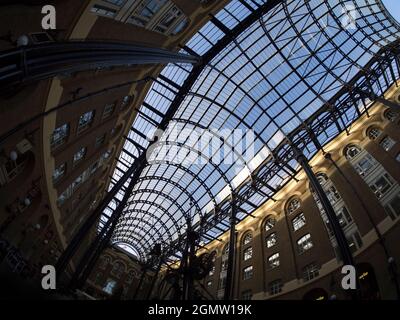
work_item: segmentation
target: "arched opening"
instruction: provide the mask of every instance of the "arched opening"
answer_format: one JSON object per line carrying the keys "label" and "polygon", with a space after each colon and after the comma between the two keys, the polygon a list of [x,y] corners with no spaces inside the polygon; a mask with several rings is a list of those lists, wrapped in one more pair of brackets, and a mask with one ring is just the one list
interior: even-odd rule
{"label": "arched opening", "polygon": [[0,187],[6,186],[11,189],[16,187],[14,186],[21,184],[27,180],[33,171],[35,164],[35,157],[33,152],[29,151],[23,154],[19,154],[15,160],[7,158],[2,159],[2,163],[3,163],[0,167]]}
{"label": "arched opening", "polygon": [[380,300],[381,297],[374,269],[369,263],[361,263],[356,265],[357,275],[359,281],[361,300]]}
{"label": "arched opening", "polygon": [[324,289],[320,288],[314,288],[306,293],[303,297],[303,300],[316,301],[328,300],[328,294]]}

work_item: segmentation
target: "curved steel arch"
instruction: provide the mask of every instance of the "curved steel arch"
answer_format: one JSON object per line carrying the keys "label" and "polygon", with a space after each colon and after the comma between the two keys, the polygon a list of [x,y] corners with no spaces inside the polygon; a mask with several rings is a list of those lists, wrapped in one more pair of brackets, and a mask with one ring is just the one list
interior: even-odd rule
{"label": "curved steel arch", "polygon": [[[178,238],[182,237],[182,235],[179,228],[176,227],[180,224],[176,220],[173,215],[169,213],[168,209],[167,209],[156,203],[150,201],[144,200],[134,200],[130,202],[133,204],[138,203],[149,205],[150,207],[154,207],[164,212],[165,215],[172,221],[172,225],[171,228],[174,226],[178,234]],[[131,210],[126,210],[125,212],[129,214],[133,209]]]}
{"label": "curved steel arch", "polygon": [[146,176],[139,178],[137,181],[138,183],[143,181],[150,180],[157,180],[165,182],[173,185],[179,189],[181,191],[191,200],[193,205],[196,207],[196,211],[201,215],[201,210],[197,202],[189,192],[183,187],[178,183],[174,181],[167,178],[162,177],[158,176]]}
{"label": "curved steel arch", "polygon": [[[133,233],[128,237],[121,236],[113,238],[114,239],[114,243],[119,242],[123,242],[133,246],[135,243],[140,244],[143,249],[144,247],[143,251],[146,253],[143,255],[147,256],[145,255],[153,248],[151,243],[147,241],[144,243],[148,245],[148,247],[142,244],[143,237],[142,239],[138,234],[134,233]],[[145,261],[144,259],[143,263]],[[135,241],[137,242],[132,242]]]}
{"label": "curved steel arch", "polygon": [[175,118],[171,118],[171,122],[176,122],[188,124],[193,125],[191,126],[202,128],[200,129],[206,130],[212,135],[218,138],[223,140],[222,143],[227,145],[227,146],[231,148],[232,152],[242,161],[244,165],[250,173],[251,171],[246,161],[242,155],[237,151],[236,151],[234,146],[227,142],[225,140],[222,136],[217,134],[214,130],[211,130],[205,126],[204,126],[199,123],[197,123],[188,119]]}
{"label": "curved steel arch", "polygon": [[[172,235],[169,231],[169,229],[164,227],[164,225],[160,223],[163,228],[164,228],[165,232],[165,233],[161,233],[161,228],[155,228],[155,225],[160,221],[155,222],[154,225],[147,221],[147,220],[136,217],[134,217],[130,216],[129,218],[125,218],[120,220],[117,226],[118,226],[118,232],[114,234],[117,235],[124,235],[127,228],[131,227],[133,225],[131,224],[123,224],[124,220],[129,220],[125,222],[129,222],[138,221],[141,223],[145,224],[150,227],[150,228],[151,229],[146,229],[142,227],[140,229],[138,225],[139,230],[143,231],[146,233],[150,231],[150,230],[154,230],[157,234],[161,240],[162,240],[166,233],[171,240],[172,239]],[[156,220],[156,216],[153,215],[144,210],[135,209],[135,212],[137,212],[145,214],[150,216]]]}
{"label": "curved steel arch", "polygon": [[[215,207],[217,206],[217,205],[215,201],[215,197],[205,182],[201,178],[188,168],[180,164],[176,163],[166,160],[162,161],[163,160],[157,160],[157,161],[153,163],[160,164],[166,164],[169,166],[173,166],[181,170],[190,175],[201,184],[206,191],[209,196],[211,201],[213,202]],[[152,161],[149,161],[149,164],[152,164]]]}
{"label": "curved steel arch", "polygon": [[[351,123],[351,121],[345,117],[346,108],[342,108],[330,100],[327,103],[325,98],[320,101],[324,104],[315,110],[314,109],[312,115],[300,119],[305,119],[310,121],[301,121],[302,126],[294,128],[290,128],[290,131],[288,135],[289,140],[302,145],[307,153],[307,155],[312,155],[316,149],[317,151],[319,147],[317,144],[315,150],[309,151],[310,145],[319,141],[309,137],[310,133],[307,129],[308,128],[314,132],[318,133],[323,133],[334,123],[338,125],[337,131],[339,132],[345,128],[347,124]],[[221,40],[215,45],[211,47],[203,57],[205,64],[194,69],[187,77],[183,86],[173,100],[170,106],[170,110],[177,110],[178,106],[182,103],[183,99],[189,95],[196,80],[205,69],[207,64],[211,65],[213,61],[222,51],[226,47],[236,41],[238,36],[271,9],[271,4],[275,5],[282,1],[270,1],[269,3],[264,5],[262,9],[258,9],[251,13],[250,12],[251,19],[246,20],[246,24],[240,25],[229,30],[229,28],[220,28],[224,34]],[[250,187],[248,183],[243,186],[241,186],[239,191],[241,194],[246,193],[246,197],[249,198],[259,191],[256,190],[261,187],[258,181],[265,177],[269,177],[272,172],[278,173],[282,171],[281,169],[278,170],[276,164],[264,163],[262,169],[257,170],[256,176],[253,178],[257,180],[257,189],[256,188]],[[286,146],[287,141],[282,142],[275,149],[271,151],[275,158],[286,165],[292,155],[289,148]],[[213,173],[218,172],[219,175],[224,178],[224,182],[229,184],[229,180],[227,179],[226,172],[220,169],[218,165],[213,165],[214,169]],[[216,104],[216,97],[210,98],[207,93],[201,97],[209,100],[213,103]],[[307,88],[311,91],[313,90],[312,82],[303,81]],[[337,110],[338,114],[333,113],[329,113],[330,108],[329,104],[332,104]],[[248,98],[256,104],[261,100],[253,99],[249,91]],[[173,111],[165,118],[168,122],[173,119]],[[290,100],[282,99],[285,103],[287,110],[287,105],[290,105]],[[343,123],[342,127],[336,123],[336,117]],[[239,120],[236,111],[232,111],[233,117]],[[238,90],[242,90],[242,83],[236,85]],[[326,115],[320,113],[324,109],[329,111]],[[275,120],[274,117],[270,116],[268,111],[267,115],[269,119]],[[283,131],[283,125],[281,124],[276,127]],[[222,22],[212,21],[218,27],[219,22],[224,26]],[[191,149],[186,145],[184,144],[179,147]],[[305,109],[300,104],[300,113]],[[207,186],[207,177],[202,185]],[[293,109],[294,116],[298,116],[295,109]],[[251,122],[246,122],[247,126],[251,126]],[[224,75],[225,69],[219,72]],[[241,120],[245,119],[240,119],[239,123],[246,124]],[[318,97],[318,93],[314,91],[314,95]],[[325,66],[322,63],[321,67],[325,67],[325,72],[327,71]],[[200,112],[207,112],[203,108]],[[266,142],[264,138],[258,140]],[[163,162],[159,161],[155,161],[155,164]],[[314,52],[309,48],[308,52]],[[282,18],[288,20],[288,17],[284,17]],[[278,51],[278,55],[283,52]],[[292,65],[291,69],[296,69]],[[306,125],[306,130],[302,127]],[[232,187],[231,191],[236,191]],[[292,19],[291,24],[295,23]],[[279,123],[273,121],[270,123]],[[229,79],[229,75],[225,77]],[[219,93],[223,93],[221,89]],[[282,96],[281,92],[277,92]],[[261,106],[260,110],[264,110]],[[264,179],[268,182],[270,180]],[[215,195],[210,198],[213,199]],[[143,169],[141,166],[140,171]],[[247,0],[243,0],[242,3]],[[320,57],[314,57],[315,59]],[[199,93],[195,92],[193,93],[197,94]],[[170,142],[165,144],[171,144]]]}
{"label": "curved steel arch", "polygon": [[[374,34],[380,36],[381,40],[386,42],[386,46],[390,44],[390,42],[388,42],[386,38],[382,37],[380,31],[375,29],[373,24],[369,23],[362,11],[357,1],[354,1],[354,5],[357,9],[359,14],[370,27],[375,31]],[[398,29],[400,26],[398,22],[394,19],[393,20],[392,16],[387,14],[387,11],[385,7],[382,3],[382,0],[376,0],[375,4],[380,8],[380,13],[384,15],[386,20],[390,21],[393,26],[397,26]],[[369,37],[372,41],[376,42],[379,47],[384,48],[384,45],[372,38],[370,34],[366,33],[364,29],[360,28],[361,32],[363,33],[365,37]],[[378,18],[375,12],[371,10],[371,6],[368,4],[370,10],[372,15],[375,17],[377,22],[382,25],[382,26],[384,30],[388,27],[382,24],[382,19]],[[338,0],[342,2],[343,4],[343,0]]]}
{"label": "curved steel arch", "polygon": [[[132,224],[126,223],[123,222],[129,222],[132,220],[139,220],[139,218],[131,216],[127,216],[119,220],[118,227],[121,228],[132,226]],[[154,224],[159,223],[161,216],[157,217],[155,214],[145,210],[134,208],[132,213],[136,212],[148,215],[152,218],[157,220]],[[166,228],[164,224],[160,223],[160,225],[165,228],[164,229],[170,239],[172,239],[172,235],[170,232],[169,228]],[[151,224],[146,220],[140,219],[140,221],[142,221],[146,224],[150,226],[154,226]],[[157,229],[157,231],[160,232],[160,228]],[[118,231],[117,233],[114,234],[118,234]]]}
{"label": "curved steel arch", "polygon": [[[202,94],[201,94],[194,92],[187,92],[189,93],[186,95],[190,95],[201,98],[208,101],[213,104],[217,106],[221,109],[227,112],[232,116],[238,120],[239,122],[244,124],[248,129],[252,129],[252,126],[244,121],[241,117],[227,108],[223,105],[212,99]],[[259,138],[266,146],[267,144],[267,143],[258,133],[254,131],[254,133],[258,139]],[[241,87],[237,86],[238,89],[241,89],[239,88]]]}
{"label": "curved steel arch", "polygon": [[[205,159],[209,161],[207,162],[210,163],[220,175],[221,177],[225,182],[229,188],[232,194],[234,189],[231,184],[231,183],[227,178],[223,172],[211,159],[207,157],[200,151],[196,149],[191,149],[191,147],[179,142],[171,141],[165,140],[167,141],[161,141],[157,144],[164,145],[174,145],[189,150],[190,152],[194,152]],[[158,160],[153,160],[154,163],[158,162],[156,161]]]}
{"label": "curved steel arch", "polygon": [[[307,49],[319,63],[319,66],[322,66],[326,70],[327,74],[331,74],[338,81],[343,85],[347,84],[343,79],[335,74],[332,69],[325,65],[324,61],[322,61],[318,54],[315,54],[315,50],[311,49],[306,39],[304,39],[302,35],[295,26],[295,24],[291,17],[290,13],[287,8],[288,7],[283,3],[284,10],[287,16],[287,18],[290,22],[293,30],[296,34],[298,39],[301,39],[303,46],[307,48]],[[329,43],[334,46],[337,51],[340,52],[345,59],[348,59],[348,54],[344,54],[337,44],[333,41],[328,41]],[[318,24],[320,32],[324,33],[328,40],[333,37],[327,35],[319,24],[318,20],[313,15],[312,11],[309,11],[313,17],[316,24]],[[357,64],[357,67],[362,68],[355,61],[349,60],[350,63]],[[310,8],[308,2],[305,2],[305,5]],[[266,34],[269,33],[265,29]],[[340,61],[337,62],[340,63]]]}
{"label": "curved steel arch", "polygon": [[[215,46],[211,47],[205,55],[203,55],[202,60],[203,64],[196,66],[185,81],[184,87],[180,90],[180,94],[176,95],[172,103],[170,108],[165,116],[163,120],[160,124],[159,128],[165,128],[168,123],[168,119],[173,116],[174,110],[177,110],[183,99],[185,95],[184,93],[186,90],[188,91],[209,61],[225,48],[226,45],[230,43],[232,38],[239,34],[248,27],[255,21],[263,14],[271,10],[275,6],[283,0],[271,0],[261,5],[242,20],[240,24],[232,29],[230,33],[223,36],[223,37]],[[139,171],[143,170],[145,163],[140,158],[139,165]],[[126,179],[125,175],[123,179]]]}
{"label": "curved steel arch", "polygon": [[[144,246],[145,245],[149,246],[147,247],[150,248],[153,242],[150,241],[154,238],[146,232],[147,230],[140,226],[136,226],[135,228],[135,232],[134,234],[140,239],[139,243]],[[122,233],[117,235],[117,234],[114,235],[115,239],[122,238],[123,238],[127,235],[126,234],[122,232]],[[145,233],[143,234],[137,231],[142,231]],[[129,236],[133,235],[130,232]]]}
{"label": "curved steel arch", "polygon": [[[169,194],[164,193],[163,191],[148,189],[138,189],[132,191],[131,195],[134,195],[146,193],[152,194],[153,193],[155,194],[163,197],[171,202],[171,204],[175,205],[183,215],[185,218],[189,218],[190,217],[190,213],[188,216],[188,212],[184,210],[182,206],[174,201],[174,197],[173,199]],[[127,204],[128,207],[132,202],[133,201],[128,201]]]}

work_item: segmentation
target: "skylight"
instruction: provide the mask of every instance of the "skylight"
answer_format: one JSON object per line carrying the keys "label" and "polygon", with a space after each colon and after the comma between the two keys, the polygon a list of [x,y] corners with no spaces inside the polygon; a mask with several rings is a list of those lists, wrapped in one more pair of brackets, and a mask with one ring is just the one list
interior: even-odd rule
{"label": "skylight", "polygon": [[[277,1],[270,0],[244,1],[233,0],[189,40],[186,46],[199,55],[209,59],[182,100],[157,143],[148,154],[147,163],[136,184],[112,239],[116,244],[127,243],[141,260],[157,242],[168,246],[184,235],[188,218],[192,225],[198,226],[202,217],[209,220],[220,210],[226,210],[233,191],[243,200],[239,208],[239,219],[243,218],[273,196],[276,191],[290,179],[297,169],[297,163],[290,162],[288,169],[274,165],[273,153],[284,152],[282,145],[312,119],[314,125],[332,115],[324,111],[328,102],[353,79],[380,49],[395,40],[399,30],[382,9],[377,0],[348,1],[346,8],[341,1],[307,1],[299,0]],[[149,146],[149,140],[178,97],[178,93],[195,71],[191,65],[169,64],[161,73],[150,89],[129,133],[112,178],[110,189]],[[354,107],[341,116],[341,126],[332,122],[317,133],[319,142],[324,145],[360,116]],[[228,220],[221,219],[206,232],[202,240],[206,242],[218,237],[229,225]],[[309,158],[317,152],[314,145],[306,144],[303,151]],[[103,227],[115,206],[114,202],[105,212],[99,227]],[[257,182],[253,187],[253,176],[268,176]],[[120,201],[125,193],[122,189],[116,197]]]}

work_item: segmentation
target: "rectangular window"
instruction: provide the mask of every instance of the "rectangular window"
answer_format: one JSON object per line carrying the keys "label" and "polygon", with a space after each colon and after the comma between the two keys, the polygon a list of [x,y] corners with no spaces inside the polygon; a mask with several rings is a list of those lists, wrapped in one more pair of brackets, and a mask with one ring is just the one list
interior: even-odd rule
{"label": "rectangular window", "polygon": [[332,205],[336,204],[340,199],[341,201],[341,197],[339,193],[335,187],[333,186],[329,186],[325,191],[327,196],[329,200]]}
{"label": "rectangular window", "polygon": [[77,133],[79,134],[89,128],[92,123],[94,119],[95,111],[93,110],[88,112],[87,112],[80,116],[78,123]]}
{"label": "rectangular window", "polygon": [[215,273],[215,266],[213,266],[209,272],[209,276],[213,276]]}
{"label": "rectangular window", "polygon": [[99,162],[97,161],[89,167],[89,173],[90,175],[94,174],[97,170],[99,166]]}
{"label": "rectangular window", "polygon": [[268,258],[268,266],[270,269],[274,268],[279,267],[280,263],[280,257],[279,253],[276,253],[274,254]]}
{"label": "rectangular window", "polygon": [[226,277],[222,277],[224,278],[220,278],[219,281],[219,289],[224,289],[226,285]]}
{"label": "rectangular window", "polygon": [[247,280],[252,278],[253,274],[253,266],[249,266],[243,269],[243,280]]}
{"label": "rectangular window", "polygon": [[301,213],[297,215],[292,221],[293,230],[296,231],[303,227],[306,223],[306,219],[305,218],[304,213]]}
{"label": "rectangular window", "polygon": [[148,23],[157,13],[161,11],[161,10],[167,2],[169,0],[142,0],[142,1],[128,21],[129,22],[140,26],[145,27]]}
{"label": "rectangular window", "polygon": [[120,107],[121,109],[125,109],[129,104],[132,100],[132,96],[128,95],[126,96],[124,96],[121,102],[121,106]]}
{"label": "rectangular window", "polygon": [[370,187],[375,194],[378,199],[382,198],[390,188],[393,184],[392,180],[387,173],[385,173],[375,181],[375,182],[370,185]]}
{"label": "rectangular window", "polygon": [[187,18],[185,18],[177,24],[174,28],[171,33],[173,35],[175,35],[179,33],[188,25],[188,21]]}
{"label": "rectangular window", "polygon": [[111,103],[113,104],[108,104],[104,107],[103,116],[102,114],[102,119],[105,119],[111,116],[115,108],[115,103]]}
{"label": "rectangular window", "polygon": [[252,252],[253,254],[252,247],[250,247],[244,250],[244,258],[243,256],[244,261],[246,261],[252,258]]}
{"label": "rectangular window", "polygon": [[87,148],[86,147],[82,147],[79,151],[74,154],[73,159],[73,164],[75,165],[85,157],[87,150]]}
{"label": "rectangular window", "polygon": [[385,206],[385,210],[390,217],[394,220],[396,217],[400,215],[400,196],[398,195],[397,195]]}
{"label": "rectangular window", "polygon": [[167,11],[158,23],[156,28],[154,29],[157,31],[163,33],[165,33],[174,23],[182,14],[182,13],[178,8],[174,6],[168,11]]}
{"label": "rectangular window", "polygon": [[72,191],[71,185],[60,195],[59,196],[57,200],[57,204],[58,206],[62,206],[65,202],[67,200],[70,198],[73,192]]}
{"label": "rectangular window", "polygon": [[253,295],[252,296],[252,292],[251,290],[247,290],[241,293],[243,294],[241,296],[242,300],[251,300]]}
{"label": "rectangular window", "polygon": [[266,240],[266,244],[267,248],[270,248],[276,245],[277,241],[277,234],[275,233],[273,233],[268,236],[267,236]]}
{"label": "rectangular window", "polygon": [[12,160],[10,159],[6,161],[3,165],[4,166],[0,166],[0,185],[2,186],[6,184],[11,181],[18,176],[19,172],[20,174],[26,166],[28,160],[26,157],[19,155],[16,160]]}
{"label": "rectangular window", "polygon": [[319,276],[319,266],[315,263],[311,263],[303,268],[303,277],[304,281],[308,281],[313,279]]}
{"label": "rectangular window", "polygon": [[84,175],[82,174],[80,175],[76,178],[72,184],[72,192],[74,192],[84,181]]}
{"label": "rectangular window", "polygon": [[102,0],[104,1],[111,4],[121,7],[125,4],[126,0]]}
{"label": "rectangular window", "polygon": [[91,12],[96,14],[111,18],[112,18],[116,17],[117,13],[117,10],[104,6],[95,4],[91,9]]}
{"label": "rectangular window", "polygon": [[356,231],[356,233],[346,236],[347,242],[352,253],[355,253],[362,244],[362,241],[358,233]]}
{"label": "rectangular window", "polygon": [[69,134],[69,124],[63,124],[63,125],[55,129],[52,134],[51,139],[51,148],[54,149],[62,145],[67,141]]}
{"label": "rectangular window", "polygon": [[390,151],[392,148],[396,143],[391,137],[387,136],[380,142],[380,146],[386,151]]}
{"label": "rectangular window", "polygon": [[300,238],[297,242],[298,251],[300,254],[312,248],[313,246],[312,239],[311,241],[311,236],[310,234],[306,234],[306,235]]}
{"label": "rectangular window", "polygon": [[359,161],[357,163],[355,166],[355,167],[357,171],[361,176],[365,176],[371,170],[375,164],[375,162],[373,158],[369,155],[366,155]]}
{"label": "rectangular window", "polygon": [[53,181],[53,184],[57,183],[61,177],[65,175],[66,169],[66,163],[64,163],[62,164],[54,170],[52,177]]}
{"label": "rectangular window", "polygon": [[277,279],[269,283],[268,288],[269,286],[269,292],[272,296],[273,295],[280,293],[282,291],[283,283],[281,279]]}
{"label": "rectangular window", "polygon": [[106,134],[103,134],[103,135],[96,138],[95,145],[96,148],[99,147],[105,142]]}
{"label": "rectangular window", "polygon": [[103,289],[103,291],[111,295],[113,292],[117,284],[118,283],[114,280],[110,279],[108,279],[106,283],[106,285]]}

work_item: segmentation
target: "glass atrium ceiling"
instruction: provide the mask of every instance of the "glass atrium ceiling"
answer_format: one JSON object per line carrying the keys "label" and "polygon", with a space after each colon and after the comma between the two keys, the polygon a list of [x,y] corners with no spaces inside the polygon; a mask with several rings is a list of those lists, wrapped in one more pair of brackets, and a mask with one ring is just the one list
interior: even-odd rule
{"label": "glass atrium ceiling", "polygon": [[[299,137],[301,128],[312,129],[319,144],[323,146],[355,121],[369,106],[368,101],[362,101],[344,111],[328,111],[327,106],[338,100],[338,95],[382,48],[397,40],[400,28],[386,12],[379,0],[342,1],[338,0],[286,0],[233,0],[198,31],[181,52],[200,55],[205,65],[198,66],[175,64],[168,65],[154,82],[143,103],[126,140],[111,181],[110,189],[149,147],[149,141],[162,121],[167,124],[164,132],[156,135],[160,138],[147,152],[147,159],[113,235],[113,242],[143,260],[157,242],[165,248],[177,244],[184,235],[188,221],[202,232],[202,242],[212,241],[229,228],[229,217],[219,216],[219,212],[228,211],[233,193],[238,205],[238,218],[243,219],[267,200],[273,201],[274,194],[299,170],[296,161],[291,159],[285,167],[272,161],[287,142]],[[104,225],[123,196],[129,180],[104,212],[99,227]],[[303,153],[310,158],[318,151],[315,143],[305,143]],[[319,124],[334,116],[336,120],[320,129]],[[382,92],[390,83],[383,81],[379,86]],[[339,103],[348,97],[340,95]]]}

